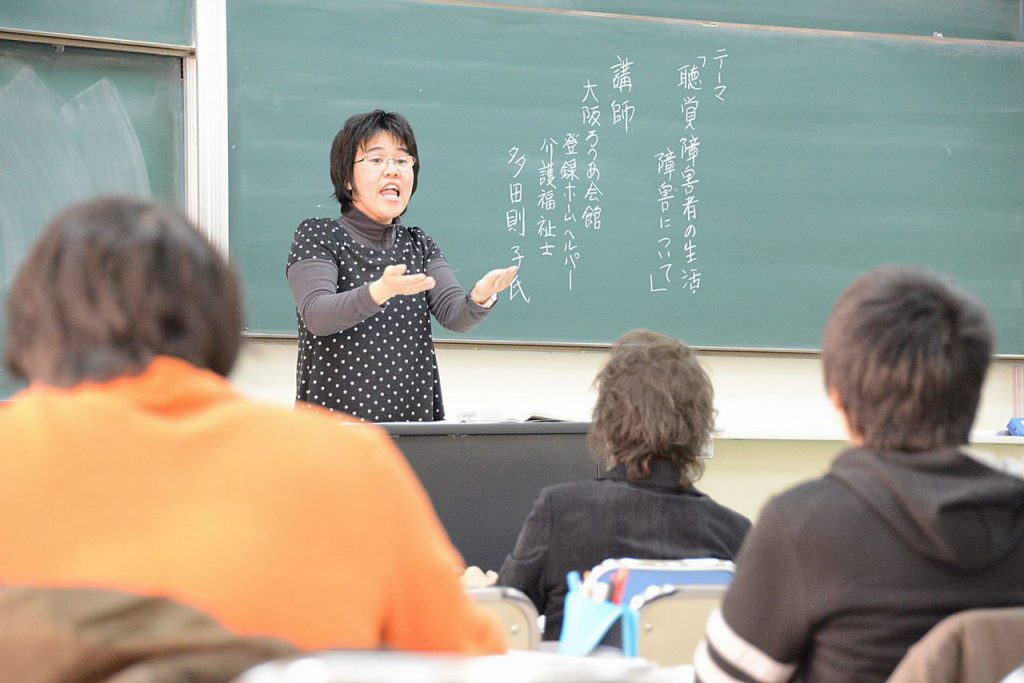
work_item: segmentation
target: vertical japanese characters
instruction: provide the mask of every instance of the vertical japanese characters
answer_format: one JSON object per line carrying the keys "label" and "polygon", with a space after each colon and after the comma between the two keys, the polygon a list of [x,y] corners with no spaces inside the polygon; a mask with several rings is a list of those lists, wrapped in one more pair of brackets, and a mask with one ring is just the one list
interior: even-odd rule
{"label": "vertical japanese characters", "polygon": [[[522,252],[522,240],[526,234],[526,222],[525,207],[523,201],[523,183],[518,180],[526,164],[526,156],[520,152],[519,148],[514,146],[508,150],[507,164],[511,167],[508,186],[509,202],[509,207],[506,212],[506,224],[508,231],[515,234],[518,238],[511,248],[512,252],[511,260],[513,265],[520,267],[525,256]],[[518,274],[509,289],[511,299],[521,298],[527,304],[531,301],[523,289],[522,281]]]}
{"label": "vertical japanese characters", "polygon": [[655,197],[659,210],[656,238],[653,250],[658,260],[648,277],[650,292],[666,292],[678,287],[694,295],[700,288],[702,277],[698,235],[706,226],[699,226],[699,173],[697,164],[701,143],[697,124],[702,102],[705,95],[712,95],[714,99],[725,102],[725,65],[728,55],[725,48],[718,48],[710,59],[705,55],[699,55],[691,62],[679,67],[677,87],[681,93],[679,108],[681,132],[678,142],[679,155],[671,145],[654,154],[658,183]]}
{"label": "vertical japanese characters", "polygon": [[[510,259],[520,270],[510,290],[510,298],[529,305],[531,298],[544,293],[530,291],[530,273],[557,268],[565,290],[572,293],[580,276],[595,282],[601,277],[596,268],[588,271],[588,254],[599,246],[602,230],[629,230],[642,240],[653,231],[655,260],[649,272],[637,274],[644,280],[641,286],[653,293],[675,291],[698,292],[701,284],[701,254],[697,237],[708,227],[699,222],[699,169],[697,162],[701,144],[698,122],[702,107],[711,106],[705,98],[725,102],[727,52],[723,47],[659,76],[659,83],[634,82],[634,62],[628,55],[616,54],[603,70],[583,76],[576,97],[577,123],[562,131],[510,146],[506,153],[508,196],[505,226],[510,238]],[[634,100],[634,84],[641,90],[670,89],[678,92],[678,137],[652,156],[655,162],[640,171],[656,178],[656,223],[649,230],[638,224],[611,225],[602,217],[605,192],[615,190],[602,185],[602,136],[625,140],[637,122],[642,124],[646,110]],[[641,158],[651,159],[643,149],[637,150]]]}

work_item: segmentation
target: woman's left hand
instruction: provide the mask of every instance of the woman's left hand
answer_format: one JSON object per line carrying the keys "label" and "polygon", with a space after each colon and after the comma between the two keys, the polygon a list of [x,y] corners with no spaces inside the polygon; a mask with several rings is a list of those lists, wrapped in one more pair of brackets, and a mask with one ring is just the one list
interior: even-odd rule
{"label": "woman's left hand", "polygon": [[470,298],[476,303],[480,305],[485,305],[492,296],[504,290],[510,286],[516,276],[517,270],[517,266],[511,266],[506,268],[496,269],[489,272],[478,281],[470,292]]}

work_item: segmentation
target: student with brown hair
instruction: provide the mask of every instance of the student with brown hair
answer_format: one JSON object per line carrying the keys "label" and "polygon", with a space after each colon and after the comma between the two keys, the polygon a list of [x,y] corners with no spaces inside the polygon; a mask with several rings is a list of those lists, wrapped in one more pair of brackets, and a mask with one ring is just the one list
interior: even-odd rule
{"label": "student with brown hair", "polygon": [[571,570],[584,572],[607,558],[675,559],[705,557],[734,558],[751,524],[745,517],[719,504],[697,490],[693,485],[703,472],[701,456],[710,439],[714,420],[712,385],[692,350],[681,342],[647,330],[634,330],[620,337],[611,348],[611,356],[595,380],[599,392],[587,441],[593,454],[610,469],[598,479],[550,486],[542,491],[522,529],[512,554],[505,559],[497,583],[522,590],[545,616],[545,640],[557,639],[561,632],[567,573]]}
{"label": "student with brown hair", "polygon": [[505,649],[499,626],[468,601],[457,580],[458,557],[413,472],[385,434],[374,426],[341,422],[317,410],[297,411],[253,404],[234,391],[225,379],[238,353],[242,318],[238,282],[225,260],[182,216],[130,198],[104,198],[70,207],[49,224],[18,271],[8,299],[7,362],[13,373],[31,384],[0,409],[0,442],[6,448],[0,471],[0,583],[110,588],[168,597],[198,608],[239,634],[276,636],[304,648],[378,648],[493,653]]}
{"label": "student with brown hair", "polygon": [[826,390],[846,424],[850,447],[840,454],[825,477],[799,486],[767,502],[738,559],[736,574],[719,611],[710,616],[706,636],[693,661],[701,681],[885,681],[909,647],[946,616],[970,608],[1024,605],[1024,481],[989,467],[965,449],[993,346],[993,331],[986,311],[977,300],[936,275],[914,268],[889,266],[867,272],[846,289],[836,303],[824,331],[823,356]]}

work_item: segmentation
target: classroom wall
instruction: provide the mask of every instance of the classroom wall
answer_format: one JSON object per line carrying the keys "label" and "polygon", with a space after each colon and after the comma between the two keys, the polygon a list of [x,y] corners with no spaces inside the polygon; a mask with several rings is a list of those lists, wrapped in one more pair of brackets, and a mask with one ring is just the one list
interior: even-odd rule
{"label": "classroom wall", "polygon": [[[702,361],[715,387],[719,434],[701,488],[727,505],[754,518],[767,498],[801,481],[820,475],[843,444],[843,430],[823,392],[820,357],[812,355],[718,353],[702,353]],[[531,414],[544,414],[567,419],[588,420],[595,395],[590,384],[607,355],[606,349],[523,347],[438,343],[437,351],[447,412],[451,420],[470,411],[492,419],[502,417],[521,419]],[[239,390],[258,400],[289,406],[293,400],[295,339],[248,339],[231,380]],[[1005,456],[1024,457],[1024,446],[996,442],[986,436],[1004,428],[1013,410],[1013,360],[996,360],[989,373],[975,426],[980,442],[975,446]]]}

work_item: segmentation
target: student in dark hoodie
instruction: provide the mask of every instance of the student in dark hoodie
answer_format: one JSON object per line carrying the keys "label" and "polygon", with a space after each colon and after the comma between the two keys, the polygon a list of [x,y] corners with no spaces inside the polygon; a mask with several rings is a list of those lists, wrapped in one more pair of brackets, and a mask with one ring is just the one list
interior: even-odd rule
{"label": "student in dark hoodie", "polygon": [[964,609],[1024,604],[1024,480],[993,470],[965,450],[993,345],[992,326],[981,303],[928,271],[890,265],[860,277],[839,298],[824,331],[823,348],[825,383],[829,396],[845,420],[851,447],[839,455],[826,475],[770,500],[762,511],[737,560],[737,572],[720,610],[710,616],[706,636],[694,659],[700,681],[885,681],[909,647],[944,617]]}

